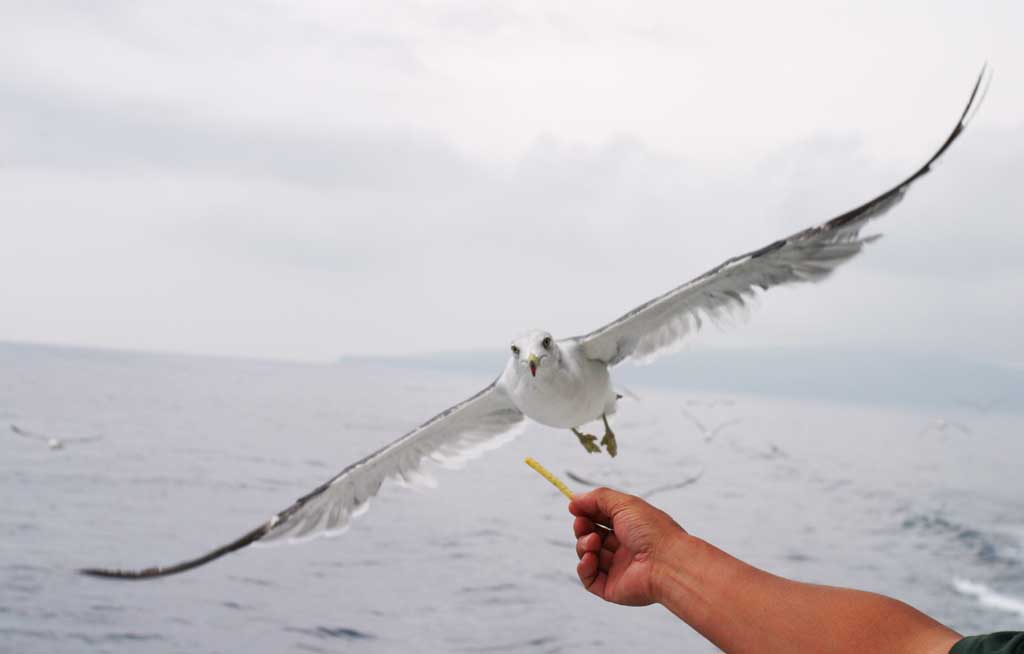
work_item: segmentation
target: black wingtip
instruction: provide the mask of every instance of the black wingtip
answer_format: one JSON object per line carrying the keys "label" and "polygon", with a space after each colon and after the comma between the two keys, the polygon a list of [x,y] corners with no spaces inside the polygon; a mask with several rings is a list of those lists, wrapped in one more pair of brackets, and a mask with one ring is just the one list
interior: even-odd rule
{"label": "black wingtip", "polygon": [[157,566],[136,570],[130,570],[99,568],[87,568],[79,569],[78,573],[86,576],[105,579],[128,580],[139,580],[170,576],[194,569],[228,554],[243,548],[263,538],[270,530],[274,523],[273,519],[241,537],[202,556],[173,565],[167,566]]}
{"label": "black wingtip", "polygon": [[[832,228],[863,219],[866,213],[871,213],[872,208],[886,203],[890,206],[902,196],[911,184],[931,171],[933,166],[966,129],[968,123],[976,114],[987,91],[991,77],[991,66],[986,62],[979,73],[966,104],[956,124],[941,145],[921,167],[897,185],[868,202],[829,221],[825,225]],[[883,212],[875,211],[874,216],[879,215]]]}
{"label": "black wingtip", "polygon": [[962,124],[966,126],[974,117],[982,104],[990,86],[992,78],[994,74],[993,67],[986,61],[983,65],[976,81],[975,87],[961,120]]}
{"label": "black wingtip", "polygon": [[970,96],[959,121],[961,128],[966,126],[977,112],[986,94],[992,78],[992,69],[989,63],[985,61],[978,75]]}
{"label": "black wingtip", "polygon": [[991,77],[991,68],[986,61],[979,73],[970,95],[958,122],[946,140],[921,169],[905,181],[902,185],[907,185],[930,171],[932,164],[937,161],[960,135],[977,113],[988,88]]}
{"label": "black wingtip", "polygon": [[98,578],[110,579],[133,580],[138,580],[167,575],[172,573],[163,572],[161,568],[149,568],[141,570],[124,570],[93,568],[84,568],[77,571],[81,575]]}

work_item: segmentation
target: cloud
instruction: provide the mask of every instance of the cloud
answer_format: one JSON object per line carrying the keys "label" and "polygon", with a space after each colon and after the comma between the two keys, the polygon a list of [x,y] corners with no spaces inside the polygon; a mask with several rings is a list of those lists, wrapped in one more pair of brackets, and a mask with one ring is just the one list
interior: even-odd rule
{"label": "cloud", "polygon": [[289,131],[239,126],[178,114],[170,107],[91,102],[83,98],[0,84],[0,117],[3,121],[2,139],[5,145],[0,163],[2,167],[74,171],[86,174],[99,171],[128,173],[152,170],[203,172],[232,178],[275,178],[282,181],[316,185],[391,188],[434,182],[433,166],[419,166],[412,170],[405,164],[428,161],[450,170],[459,167],[462,160],[444,143],[416,133],[354,131],[319,135],[296,128]]}
{"label": "cloud", "polygon": [[[343,9],[291,4],[241,11],[229,6],[195,14],[165,5],[130,4],[85,17],[35,6],[14,16],[0,45],[10,65],[0,64],[0,184],[5,202],[0,276],[16,282],[0,286],[0,338],[323,359],[341,354],[422,352],[499,345],[524,328],[543,327],[565,336],[589,330],[732,256],[840,213],[905,177],[940,143],[964,100],[975,64],[915,78],[874,68],[849,54],[826,53],[802,70],[825,80],[813,89],[768,65],[782,55],[771,50],[756,67],[739,66],[754,50],[725,51],[715,39],[668,46],[669,35],[685,33],[679,15],[622,16],[598,10],[593,18],[529,8],[493,12],[463,5],[378,7],[358,22]],[[996,120],[1024,103],[1012,88],[1013,74],[999,76],[977,122],[895,211],[875,225],[886,237],[823,285],[766,293],[750,320],[720,334],[710,329],[698,342],[747,346],[839,343],[956,351],[971,358],[1020,358],[1014,327],[1024,316],[1010,299],[1024,289],[1016,192],[1024,153],[1021,123]],[[722,20],[716,9],[687,25],[691,31]],[[694,63],[713,52],[725,57],[720,63]]]}

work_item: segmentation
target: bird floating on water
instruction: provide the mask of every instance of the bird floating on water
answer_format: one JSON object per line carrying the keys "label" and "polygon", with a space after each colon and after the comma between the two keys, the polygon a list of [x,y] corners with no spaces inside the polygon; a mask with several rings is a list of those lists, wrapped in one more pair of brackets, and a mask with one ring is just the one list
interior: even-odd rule
{"label": "bird floating on water", "polygon": [[[170,565],[134,570],[91,568],[80,571],[93,576],[128,579],[160,577],[193,569],[251,544],[286,539],[298,539],[342,530],[355,515],[362,512],[387,478],[414,481],[422,461],[463,457],[508,438],[522,428],[527,418],[548,426],[571,430],[587,452],[616,455],[619,445],[608,421],[620,397],[612,387],[609,370],[623,361],[649,361],[676,348],[684,337],[700,328],[705,318],[715,319],[746,304],[758,292],[783,284],[821,281],[878,237],[860,235],[860,229],[898,204],[912,184],[930,171],[934,163],[960,135],[980,105],[982,84],[988,77],[984,68],[954,129],[926,163],[894,187],[842,215],[726,261],[707,272],[639,306],[607,324],[581,336],[559,339],[547,331],[532,330],[511,341],[509,360],[500,376],[478,393],[444,411],[394,441],[351,465],[238,539],[197,558]],[[602,438],[582,432],[579,426],[600,419],[604,426]]]}

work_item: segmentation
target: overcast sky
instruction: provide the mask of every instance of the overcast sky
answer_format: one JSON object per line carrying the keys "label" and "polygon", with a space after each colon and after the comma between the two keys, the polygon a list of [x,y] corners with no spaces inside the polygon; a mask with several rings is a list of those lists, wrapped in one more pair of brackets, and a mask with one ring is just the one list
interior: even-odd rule
{"label": "overcast sky", "polygon": [[842,212],[900,180],[928,157],[952,128],[983,61],[996,69],[990,91],[975,121],[934,172],[916,185],[903,204],[871,228],[887,236],[823,284],[771,290],[745,322],[698,336],[699,345],[880,347],[1024,365],[1024,224],[1020,186],[1024,178],[1024,2],[820,2],[763,3],[508,3],[512,8],[483,8],[479,2],[125,2],[5,3],[0,22],[0,340],[320,360],[344,354],[404,353],[505,346],[517,332],[536,326],[566,337],[588,331],[727,258]]}

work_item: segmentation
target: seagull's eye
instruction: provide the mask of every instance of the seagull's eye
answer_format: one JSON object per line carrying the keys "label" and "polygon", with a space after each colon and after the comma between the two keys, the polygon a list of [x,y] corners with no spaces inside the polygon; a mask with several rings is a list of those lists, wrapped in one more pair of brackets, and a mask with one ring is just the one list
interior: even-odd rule
{"label": "seagull's eye", "polygon": [[518,347],[515,345],[511,345],[511,350],[514,355],[518,355],[520,351]]}
{"label": "seagull's eye", "polygon": [[550,347],[552,343],[551,337],[545,337],[542,341],[541,345],[545,349],[550,349]]}

